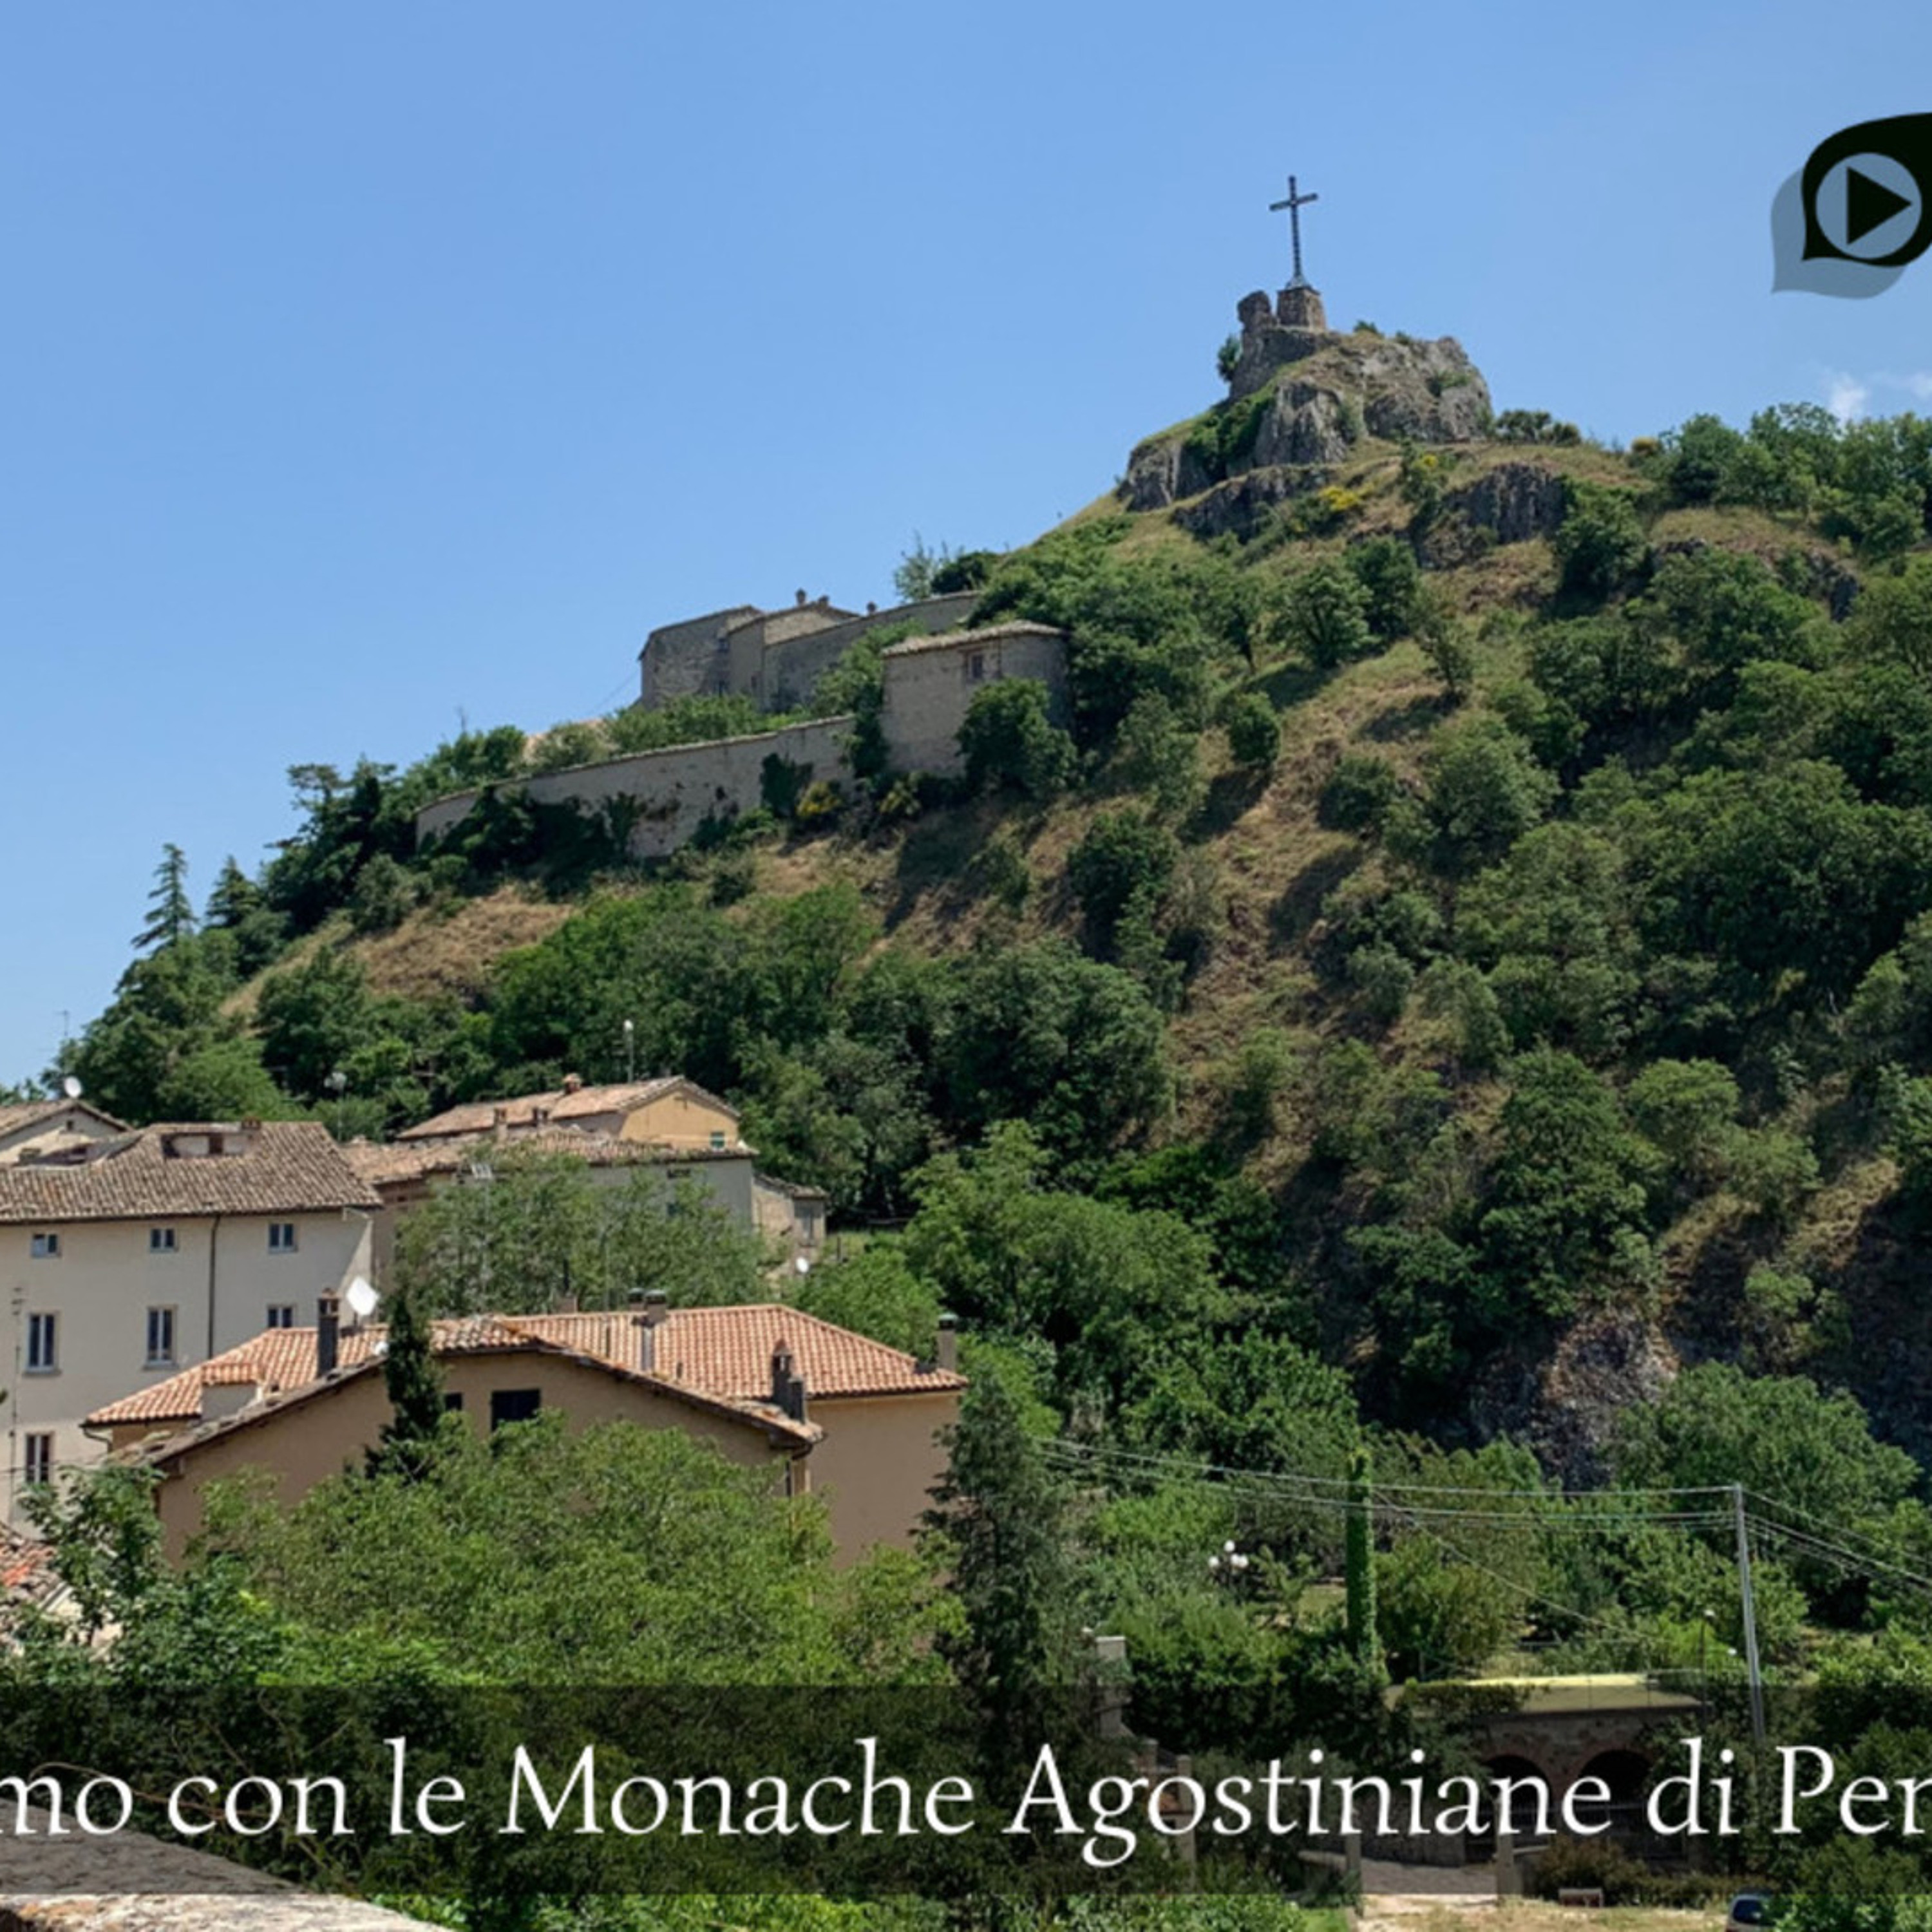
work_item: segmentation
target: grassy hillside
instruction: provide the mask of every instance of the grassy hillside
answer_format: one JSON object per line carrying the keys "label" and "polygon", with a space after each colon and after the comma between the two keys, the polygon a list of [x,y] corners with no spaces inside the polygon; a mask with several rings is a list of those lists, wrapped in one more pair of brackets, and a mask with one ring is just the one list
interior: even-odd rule
{"label": "grassy hillside", "polygon": [[[1138,1196],[1209,1227],[1239,1208],[1251,1224],[1238,1273],[1266,1321],[1346,1367],[1371,1412],[1442,1430],[1525,1433],[1559,1466],[1592,1468],[1615,1412],[1685,1360],[1713,1357],[1844,1383],[1922,1454],[1928,1348],[1912,1273],[1932,976],[1914,921],[1932,900],[1932,696],[1926,690],[1928,433],[1912,419],[1844,430],[1812,411],[1781,412],[1741,435],[1706,419],[1624,453],[1517,419],[1514,440],[1430,450],[1356,440],[1346,461],[1298,478],[1246,538],[1190,535],[1190,503],[1132,514],[1111,494],[1012,556],[972,560],[987,617],[1022,614],[1070,626],[1076,710],[1070,744],[1035,716],[988,716],[973,784],[947,788],[895,774],[640,871],[590,826],[519,807],[512,787],[452,844],[418,856],[406,836],[415,806],[454,783],[511,780],[543,746],[518,729],[466,736],[408,772],[303,771],[305,830],[257,881],[227,874],[207,926],[142,962],[79,1054],[92,1093],[132,1115],[315,1108],[345,1132],[386,1132],[432,1106],[532,1080],[622,1071],[619,1013],[637,1021],[641,1058],[682,1066],[734,1094],[773,1165],[827,1185],[852,1225],[903,1221],[920,1166],[1011,1114],[1098,1106],[1088,1135],[1043,1126],[1063,1185]],[[1501,494],[1543,504],[1517,542],[1485,524]],[[1064,998],[1077,1036],[1042,1044],[1040,1014]],[[1161,1150],[1198,1161],[1212,1186],[1180,1187]],[[988,1076],[971,1036],[992,1030],[1004,1055]],[[864,709],[862,658],[836,694]]]}

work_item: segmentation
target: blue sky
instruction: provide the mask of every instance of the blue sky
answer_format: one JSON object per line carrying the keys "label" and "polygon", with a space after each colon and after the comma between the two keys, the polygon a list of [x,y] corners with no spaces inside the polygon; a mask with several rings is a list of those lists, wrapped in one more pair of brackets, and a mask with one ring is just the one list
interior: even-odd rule
{"label": "blue sky", "polygon": [[116,7],[75,4],[10,10],[0,68],[0,671],[7,817],[0,843],[0,1078],[33,1071],[112,993],[164,839],[186,848],[199,896],[230,851],[252,867],[291,826],[284,772],[292,762],[411,759],[460,725],[586,716],[628,697],[640,639],[654,624],[729,602],[880,597],[914,530],[956,546],[1018,543],[1111,485],[1136,438],[1214,399],[1213,355],[1244,292],[1286,278],[1286,237],[1266,208],[1292,168],[1322,197],[1306,219],[1308,265],[1335,321],[1460,337],[1504,406],[1546,406],[1614,439],[1788,398],[1893,411],[1932,393],[1932,258],[1870,302],[1770,292],[1769,202],[1816,142],[1849,122],[1932,108],[1932,17],[1921,4],[1196,8],[1138,4],[664,8],[607,1]]}

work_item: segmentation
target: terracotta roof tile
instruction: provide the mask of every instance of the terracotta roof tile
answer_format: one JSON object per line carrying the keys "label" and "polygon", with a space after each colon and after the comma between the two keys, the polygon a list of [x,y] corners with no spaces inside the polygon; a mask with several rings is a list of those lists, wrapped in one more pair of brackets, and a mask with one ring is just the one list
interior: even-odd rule
{"label": "terracotta roof tile", "polygon": [[664,1076],[641,1082],[580,1088],[520,1096],[504,1100],[464,1103],[402,1131],[398,1140],[410,1141],[475,1134],[493,1129],[500,1112],[504,1126],[514,1130],[538,1126],[539,1114],[560,1123],[634,1109],[674,1092],[684,1091],[728,1114],[735,1123],[738,1113],[726,1102],[680,1076]]}
{"label": "terracotta roof tile", "polygon": [[[242,1127],[232,1124],[164,1124],[89,1144],[74,1161],[0,1166],[0,1224],[42,1224],[156,1217],[308,1212],[380,1208],[380,1198],[355,1173],[321,1124],[308,1122],[275,1122]],[[214,1156],[176,1152],[182,1136],[220,1132],[241,1149]]]}
{"label": "terracotta roof tile", "polygon": [[721,1150],[674,1146],[662,1142],[627,1140],[567,1126],[535,1128],[500,1140],[491,1132],[386,1144],[354,1141],[342,1149],[345,1157],[362,1178],[378,1190],[443,1174],[454,1174],[478,1160],[493,1160],[520,1153],[568,1155],[592,1166],[676,1165],[715,1160],[743,1160],[754,1157],[756,1151],[742,1142]]}
{"label": "terracotta roof tile", "polygon": [[[811,1398],[956,1390],[966,1385],[958,1374],[921,1366],[910,1355],[782,1304],[674,1310],[654,1328],[650,1375],[686,1392],[730,1406],[764,1408],[770,1393],[772,1353],[781,1340],[790,1348]],[[256,1384],[268,1393],[293,1390],[316,1379],[316,1330],[308,1328],[268,1330],[248,1342],[94,1411],[86,1420],[88,1428],[187,1422],[200,1416],[202,1387]],[[496,1351],[522,1346],[550,1346],[628,1372],[643,1372],[637,1316],[623,1310],[535,1316],[479,1316],[440,1320],[434,1324],[434,1346],[438,1354]],[[343,1330],[338,1341],[338,1368],[350,1370],[373,1360],[387,1330],[380,1324]]]}

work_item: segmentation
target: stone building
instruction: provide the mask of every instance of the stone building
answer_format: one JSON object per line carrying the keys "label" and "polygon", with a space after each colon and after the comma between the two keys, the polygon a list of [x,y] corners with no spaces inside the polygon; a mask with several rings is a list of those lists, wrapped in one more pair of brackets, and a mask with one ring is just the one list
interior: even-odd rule
{"label": "stone building", "polygon": [[[515,782],[530,800],[622,819],[632,854],[639,858],[664,857],[689,842],[707,823],[724,824],[766,803],[775,773],[784,776],[795,791],[817,780],[844,785],[852,778],[846,745],[854,722],[850,716],[818,719],[749,736],[668,748],[540,774]],[[963,769],[956,739],[973,698],[984,686],[1004,678],[1035,678],[1046,685],[1052,710],[1064,720],[1067,705],[1064,634],[1044,625],[1020,622],[908,638],[883,652],[881,723],[889,769],[952,777]],[[434,801],[417,813],[414,828],[418,846],[442,836],[464,820],[483,794],[472,788]]]}
{"label": "stone building", "polygon": [[[431,1339],[449,1402],[473,1427],[492,1428],[554,1410],[574,1430],[615,1420],[695,1434],[734,1462],[767,1468],[784,1492],[824,1496],[838,1555],[848,1561],[880,1544],[908,1546],[946,1462],[940,1433],[956,1422],[964,1380],[956,1371],[950,1327],[924,1360],[780,1303],[672,1310],[659,1294],[632,1310],[466,1318],[434,1323]],[[170,1553],[178,1555],[200,1525],[203,1485],[248,1468],[269,1472],[281,1500],[290,1503],[374,1445],[392,1412],[380,1368],[386,1330],[379,1326],[343,1327],[332,1297],[321,1303],[314,1326],[268,1331],[196,1368],[103,1406],[87,1418],[91,1430],[162,1478],[158,1502]]]}
{"label": "stone building", "polygon": [[763,710],[776,712],[796,709],[806,704],[819,677],[868,631],[910,624],[928,633],[952,628],[969,618],[979,593],[970,590],[860,614],[833,607],[825,597],[808,602],[802,590],[794,605],[764,611],[744,605],[660,628],[650,634],[640,654],[641,706],[652,710],[685,696],[734,694],[748,697]]}

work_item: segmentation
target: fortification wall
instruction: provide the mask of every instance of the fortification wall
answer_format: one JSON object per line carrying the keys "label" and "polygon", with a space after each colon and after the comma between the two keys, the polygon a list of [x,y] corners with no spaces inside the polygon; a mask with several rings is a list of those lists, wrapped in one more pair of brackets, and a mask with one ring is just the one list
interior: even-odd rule
{"label": "fortification wall", "polygon": [[[800,787],[816,779],[846,783],[851,776],[845,750],[854,718],[840,716],[739,737],[669,748],[539,774],[514,783],[532,800],[594,812],[620,800],[633,820],[629,850],[638,859],[665,856],[689,842],[707,818],[730,820],[761,805],[766,761],[774,756],[799,769]],[[943,631],[889,646],[882,659],[884,700],[880,721],[891,769],[955,777],[964,769],[956,738],[974,697],[988,684],[1004,678],[1033,678],[1047,686],[1052,715],[1064,723],[1068,714],[1064,634],[1043,626],[1021,622],[968,632]],[[483,794],[478,788],[436,800],[417,814],[415,828],[418,847],[445,836],[466,818]],[[868,628],[917,612],[936,618],[948,607],[972,601],[965,595],[852,620]]]}
{"label": "fortification wall", "polygon": [[[706,818],[730,820],[760,806],[765,760],[773,755],[803,770],[806,779],[842,780],[848,776],[844,748],[853,720],[844,717],[812,721],[751,736],[662,749],[535,776],[520,782],[520,789],[539,803],[574,805],[593,812],[613,800],[625,800],[636,815],[629,849],[638,858],[665,856],[689,842]],[[472,789],[434,802],[417,814],[415,832],[418,846],[444,835],[464,819],[482,794]]]}
{"label": "fortification wall", "polygon": [[756,614],[754,607],[740,605],[661,627],[650,633],[640,655],[640,701],[646,708],[657,709],[685,696],[715,694],[723,689],[722,640],[728,627]]}

